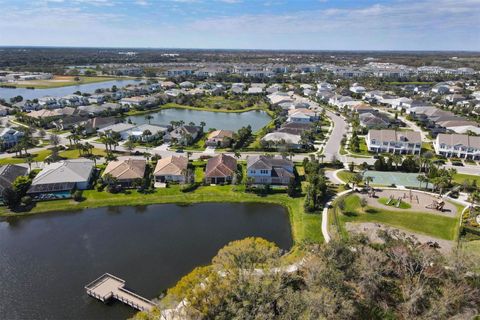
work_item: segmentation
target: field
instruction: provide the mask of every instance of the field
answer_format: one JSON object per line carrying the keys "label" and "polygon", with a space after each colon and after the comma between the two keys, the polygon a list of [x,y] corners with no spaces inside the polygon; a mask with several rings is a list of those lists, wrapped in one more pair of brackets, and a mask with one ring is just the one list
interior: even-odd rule
{"label": "field", "polygon": [[421,212],[417,212],[405,210],[386,210],[375,207],[366,206],[365,208],[361,208],[360,197],[354,194],[344,197],[344,210],[338,209],[338,199],[334,206],[336,208],[337,214],[334,213],[335,209],[330,210],[332,217],[331,221],[337,225],[342,235],[347,236],[345,225],[348,222],[374,222],[383,224],[413,232],[447,240],[456,240],[458,236],[458,219],[453,217],[448,217],[443,215]]}
{"label": "field", "polygon": [[478,175],[471,175],[458,173],[454,175],[453,182],[460,184],[462,184],[465,180],[469,180],[471,184],[474,181],[478,184],[476,185],[480,185],[480,176]]}
{"label": "field", "polygon": [[13,83],[9,83],[9,85],[12,85],[18,88],[23,88],[32,87],[38,89],[56,88],[59,87],[72,86],[82,84],[94,83],[101,82],[109,81],[119,79],[112,77],[89,77],[79,76],[77,81],[74,76],[54,76],[54,79],[45,80],[41,80],[21,81]]}

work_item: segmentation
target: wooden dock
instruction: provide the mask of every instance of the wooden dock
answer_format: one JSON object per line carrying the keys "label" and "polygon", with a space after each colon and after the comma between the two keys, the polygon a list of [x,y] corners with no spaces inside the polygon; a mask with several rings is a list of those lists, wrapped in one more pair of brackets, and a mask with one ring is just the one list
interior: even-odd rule
{"label": "wooden dock", "polygon": [[112,298],[116,299],[140,311],[149,311],[156,305],[151,301],[143,297],[124,288],[125,286],[125,281],[106,272],[105,274],[85,286],[87,294],[103,302],[106,302]]}

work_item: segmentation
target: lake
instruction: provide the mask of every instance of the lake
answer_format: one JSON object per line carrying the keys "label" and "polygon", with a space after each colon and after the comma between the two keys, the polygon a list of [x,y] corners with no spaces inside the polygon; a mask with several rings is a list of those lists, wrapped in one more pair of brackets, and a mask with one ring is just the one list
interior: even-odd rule
{"label": "lake", "polygon": [[[270,116],[264,111],[256,110],[238,113],[200,111],[200,110],[179,109],[171,108],[148,114],[154,117],[150,120],[151,124],[166,125],[170,124],[171,121],[178,121],[183,120],[186,124],[193,122],[198,126],[202,121],[206,123],[205,131],[210,128],[230,130],[236,131],[241,128],[250,125],[253,132],[257,131],[269,123],[271,120]],[[148,120],[144,119],[146,115],[129,116],[133,123],[139,124],[148,123]]]}
{"label": "lake", "polygon": [[288,249],[293,245],[287,211],[281,206],[266,204],[205,203],[186,206],[167,204],[138,207],[117,207],[89,209],[78,212],[44,214],[0,222],[0,316],[4,319],[124,319],[132,316],[136,311],[120,302],[112,302],[107,305],[87,295],[84,286],[106,272],[124,279],[128,288],[149,299],[158,297],[162,291],[174,285],[183,276],[197,266],[208,264],[220,249],[229,242],[251,236],[261,237],[274,242],[283,249]]}
{"label": "lake", "polygon": [[102,89],[111,88],[114,84],[119,88],[126,86],[130,84],[138,84],[141,80],[111,80],[113,81],[98,82],[96,83],[82,84],[74,86],[70,86],[54,88],[42,89],[11,88],[0,88],[0,97],[8,101],[11,97],[22,96],[24,100],[30,100],[47,96],[62,97],[67,95],[72,94],[77,91],[84,93],[94,93],[96,89]]}

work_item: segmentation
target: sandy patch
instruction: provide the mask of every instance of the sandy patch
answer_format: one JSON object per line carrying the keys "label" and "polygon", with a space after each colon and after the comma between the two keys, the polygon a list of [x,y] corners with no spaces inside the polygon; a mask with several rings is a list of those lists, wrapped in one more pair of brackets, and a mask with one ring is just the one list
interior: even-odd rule
{"label": "sandy patch", "polygon": [[378,237],[378,231],[383,230],[398,230],[407,236],[413,237],[419,242],[423,244],[427,244],[431,245],[436,243],[439,247],[438,250],[443,254],[450,254],[455,246],[455,242],[453,241],[446,240],[407,231],[377,223],[354,223],[348,222],[345,226],[348,232],[355,233],[363,233],[367,235],[370,240],[375,243],[381,243],[384,241]]}

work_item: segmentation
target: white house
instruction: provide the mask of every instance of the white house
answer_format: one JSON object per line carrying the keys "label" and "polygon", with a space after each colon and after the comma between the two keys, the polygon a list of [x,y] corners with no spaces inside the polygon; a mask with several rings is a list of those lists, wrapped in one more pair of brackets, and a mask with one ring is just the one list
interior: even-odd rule
{"label": "white house", "polygon": [[293,171],[294,169],[293,162],[277,155],[275,157],[259,155],[260,156],[249,156],[247,159],[247,174],[248,178],[252,179],[254,184],[276,184],[285,185],[289,184],[291,180],[295,178]]}
{"label": "white house", "polygon": [[24,135],[23,132],[15,130],[16,129],[10,128],[5,128],[1,131],[0,136],[0,143],[3,149],[7,149],[12,147],[16,145]]}
{"label": "white house", "polygon": [[447,134],[439,133],[434,143],[434,147],[436,154],[447,157],[454,157],[477,160],[480,160],[480,136],[472,136],[461,134]]}
{"label": "white house", "polygon": [[366,137],[366,142],[368,150],[372,152],[385,153],[414,154],[420,154],[422,141],[420,132],[412,131],[401,131],[384,129],[382,130],[369,130],[369,131]]}
{"label": "white house", "polygon": [[366,91],[366,90],[362,85],[361,87],[358,83],[354,83],[349,89],[352,93],[361,94],[365,93]]}

